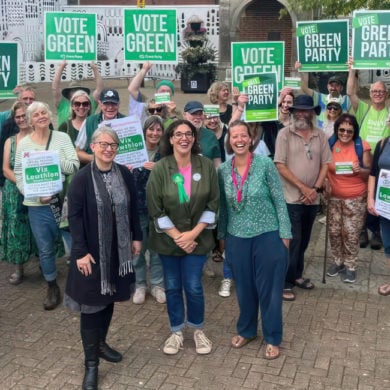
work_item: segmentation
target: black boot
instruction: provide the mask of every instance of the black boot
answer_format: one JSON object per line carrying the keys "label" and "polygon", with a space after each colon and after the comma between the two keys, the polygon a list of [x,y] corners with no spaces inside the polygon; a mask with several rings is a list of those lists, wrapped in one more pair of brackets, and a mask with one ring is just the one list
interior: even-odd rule
{"label": "black boot", "polygon": [[102,328],[100,329],[99,346],[99,357],[105,360],[110,362],[117,363],[122,360],[122,354],[110,347],[106,342],[106,338],[113,314],[114,306],[115,305],[111,304],[106,307],[102,313],[103,316],[102,321]]}
{"label": "black boot", "polygon": [[85,358],[85,372],[82,387],[83,390],[98,390],[98,371],[99,359],[98,355],[99,337],[99,329],[82,329],[81,334],[84,352]]}
{"label": "black boot", "polygon": [[56,281],[50,281],[52,282],[48,282],[48,286],[47,295],[44,301],[43,305],[45,310],[52,310],[58,306],[60,304],[61,300],[60,290],[58,285],[57,285]]}

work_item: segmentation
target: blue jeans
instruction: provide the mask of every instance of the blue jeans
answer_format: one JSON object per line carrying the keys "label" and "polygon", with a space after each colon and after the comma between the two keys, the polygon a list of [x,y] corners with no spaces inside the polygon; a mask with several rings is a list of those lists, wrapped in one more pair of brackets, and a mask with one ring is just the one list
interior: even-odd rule
{"label": "blue jeans", "polygon": [[[202,282],[202,271],[207,259],[206,255],[190,255],[177,256],[160,255],[164,272],[164,278],[167,303],[167,308],[170,324],[171,332],[177,332],[184,328],[186,324],[190,327],[195,328],[202,328],[204,321],[204,310],[205,306]],[[185,308],[183,296],[183,288],[186,297],[187,315],[187,321],[185,321]]]}
{"label": "blue jeans", "polygon": [[318,205],[287,204],[288,211],[291,223],[293,239],[290,241],[289,254],[289,265],[286,278],[285,288],[292,288],[295,284],[295,280],[302,278],[304,267],[304,254],[309,244],[311,235],[312,228],[318,209]]}
{"label": "blue jeans", "polygon": [[231,268],[227,259],[226,258],[226,251],[225,253],[225,257],[223,261],[223,278],[226,279],[231,279],[233,278]]}
{"label": "blue jeans", "polygon": [[288,262],[288,251],[281,239],[278,231],[272,231],[250,238],[241,238],[227,234],[225,247],[226,257],[231,266],[240,312],[237,327],[238,334],[245,338],[257,336],[259,304],[261,312],[263,337],[267,343],[278,346],[282,340],[283,329],[282,306],[282,294]]}
{"label": "blue jeans", "polygon": [[390,258],[390,220],[383,217],[379,217],[382,237],[384,249],[385,254],[386,258]]}
{"label": "blue jeans", "polygon": [[[147,248],[147,241],[149,233],[149,218],[147,214],[139,214],[140,221],[143,237],[142,245],[142,249],[140,255],[133,259],[133,265],[136,276],[136,288],[143,287],[147,286],[146,276],[147,270],[147,266],[146,262],[145,255]],[[161,260],[157,253],[149,249],[150,267],[150,282],[151,286],[158,286],[163,287],[163,270]]]}
{"label": "blue jeans", "polygon": [[49,206],[28,206],[28,212],[31,229],[37,245],[40,263],[43,275],[47,282],[55,280],[57,275],[56,262],[56,241],[59,236],[59,229],[52,212]]}

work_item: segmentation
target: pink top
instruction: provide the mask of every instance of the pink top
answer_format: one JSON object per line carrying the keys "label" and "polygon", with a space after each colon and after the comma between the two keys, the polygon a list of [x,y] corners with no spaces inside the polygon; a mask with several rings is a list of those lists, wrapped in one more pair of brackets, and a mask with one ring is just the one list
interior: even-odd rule
{"label": "pink top", "polygon": [[192,167],[190,163],[186,168],[179,168],[179,172],[181,173],[184,178],[184,188],[188,198],[190,198],[191,192],[191,179]]}

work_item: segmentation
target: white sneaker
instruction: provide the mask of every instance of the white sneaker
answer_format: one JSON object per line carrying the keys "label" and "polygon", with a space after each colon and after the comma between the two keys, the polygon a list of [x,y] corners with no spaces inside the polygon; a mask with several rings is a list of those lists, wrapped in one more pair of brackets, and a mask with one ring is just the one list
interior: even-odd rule
{"label": "white sneaker", "polygon": [[133,303],[136,304],[144,304],[145,300],[146,292],[146,287],[139,287],[138,289],[137,287],[133,297]]}
{"label": "white sneaker", "polygon": [[171,335],[165,342],[163,350],[164,353],[169,355],[173,355],[178,353],[181,348],[182,350],[183,344],[183,335],[181,331],[177,332],[175,332],[171,334]]}
{"label": "white sneaker", "polygon": [[166,298],[165,291],[162,287],[158,286],[154,286],[151,290],[151,294],[155,299],[158,303],[162,304],[166,303]]}
{"label": "white sneaker", "polygon": [[221,281],[221,285],[218,294],[222,297],[228,297],[231,295],[231,291],[232,279],[224,279]]}
{"label": "white sneaker", "polygon": [[199,354],[208,354],[211,352],[212,346],[212,342],[207,338],[202,330],[198,329],[194,331],[194,339],[196,348],[196,352]]}

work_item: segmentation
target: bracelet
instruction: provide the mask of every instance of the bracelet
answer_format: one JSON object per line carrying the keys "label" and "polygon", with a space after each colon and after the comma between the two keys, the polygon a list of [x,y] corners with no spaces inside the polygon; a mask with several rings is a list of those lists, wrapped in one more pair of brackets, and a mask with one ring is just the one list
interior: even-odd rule
{"label": "bracelet", "polygon": [[238,106],[238,103],[237,102],[233,102],[232,105],[233,106]]}

